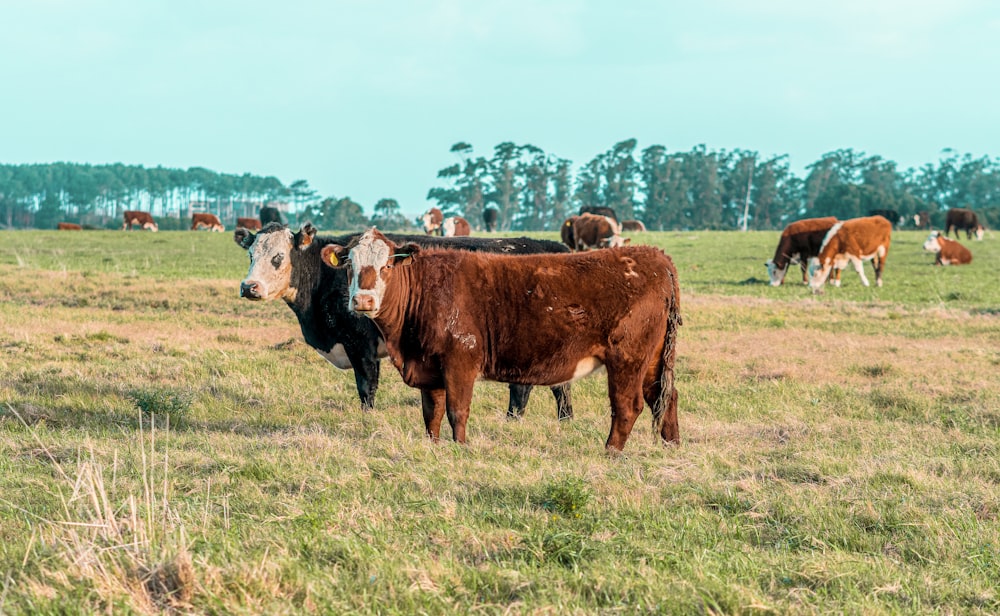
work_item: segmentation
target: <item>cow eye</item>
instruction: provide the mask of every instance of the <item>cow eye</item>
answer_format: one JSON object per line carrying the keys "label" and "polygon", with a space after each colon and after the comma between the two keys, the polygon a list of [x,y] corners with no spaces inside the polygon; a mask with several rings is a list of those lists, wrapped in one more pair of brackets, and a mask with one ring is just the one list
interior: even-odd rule
{"label": "cow eye", "polygon": [[281,264],[283,259],[281,254],[280,254],[273,256],[271,260],[272,266],[276,268],[280,267]]}

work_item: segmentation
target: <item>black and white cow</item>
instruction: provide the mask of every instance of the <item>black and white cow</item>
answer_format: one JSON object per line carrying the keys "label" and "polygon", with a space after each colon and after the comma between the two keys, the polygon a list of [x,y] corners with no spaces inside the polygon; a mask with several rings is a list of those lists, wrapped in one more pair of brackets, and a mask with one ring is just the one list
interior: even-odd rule
{"label": "black and white cow", "polygon": [[[341,369],[353,369],[363,410],[372,410],[379,379],[380,359],[386,356],[385,346],[374,323],[369,319],[355,315],[348,308],[348,276],[344,270],[323,266],[321,255],[322,247],[330,243],[347,244],[360,233],[332,237],[318,236],[315,228],[309,222],[297,232],[292,232],[286,225],[270,224],[256,234],[244,228],[237,228],[234,234],[235,242],[248,251],[251,261],[248,273],[240,287],[240,296],[252,300],[284,300],[297,317],[305,341],[333,365]],[[443,247],[461,250],[513,254],[568,252],[568,248],[557,242],[524,238],[479,238],[465,237],[443,238],[433,236],[388,234],[397,243],[411,242],[425,247]],[[521,417],[528,401],[532,386],[510,384],[509,418]],[[572,418],[572,409],[569,384],[551,387],[556,400],[558,419]]]}

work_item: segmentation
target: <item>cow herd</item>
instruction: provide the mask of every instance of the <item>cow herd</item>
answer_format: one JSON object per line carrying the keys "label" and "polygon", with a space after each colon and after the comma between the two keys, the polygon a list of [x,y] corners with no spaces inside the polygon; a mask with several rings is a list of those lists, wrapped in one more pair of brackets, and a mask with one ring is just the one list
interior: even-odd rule
{"label": "cow herd", "polygon": [[[840,286],[840,273],[849,263],[856,270],[864,287],[870,284],[862,266],[864,261],[871,261],[876,275],[876,285],[881,287],[883,283],[883,272],[890,245],[895,213],[876,209],[871,216],[840,221],[833,217],[804,219],[791,223],[783,230],[773,257],[765,263],[771,286],[782,285],[789,265],[798,263],[802,269],[803,283],[808,284],[814,293],[820,293],[827,280],[834,286]],[[935,265],[952,265],[967,264],[972,261],[972,252],[957,241],[946,236],[953,230],[957,239],[959,230],[964,230],[968,240],[974,236],[980,241],[984,235],[984,229],[975,213],[968,209],[953,208],[947,212],[945,234],[933,230],[923,245],[923,249],[936,254]],[[924,212],[913,218],[917,226],[929,219]]]}
{"label": "cow herd", "polygon": [[[125,210],[123,214],[122,230],[132,230],[136,228],[157,232],[159,227],[152,215],[148,212],[135,210]],[[252,230],[259,230],[265,225],[272,222],[281,223],[282,219],[278,209],[270,206],[263,206],[260,211],[260,218],[244,217],[237,217],[236,228],[244,228]],[[226,230],[218,217],[213,213],[192,213],[191,231],[203,229],[216,232],[222,232]],[[56,230],[81,230],[85,227],[75,223],[65,222],[59,222]]]}

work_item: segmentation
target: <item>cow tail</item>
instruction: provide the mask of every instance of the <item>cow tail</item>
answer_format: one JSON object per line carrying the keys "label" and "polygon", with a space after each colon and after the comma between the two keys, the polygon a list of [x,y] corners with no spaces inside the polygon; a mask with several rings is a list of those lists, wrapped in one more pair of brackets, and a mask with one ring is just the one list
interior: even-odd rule
{"label": "cow tail", "polygon": [[680,290],[676,268],[671,260],[666,272],[670,279],[670,292],[666,302],[667,325],[661,359],[660,382],[660,389],[659,396],[652,408],[652,418],[654,439],[660,434],[665,412],[677,396],[675,384],[674,367],[676,355],[676,346],[679,327],[684,324],[680,309]]}

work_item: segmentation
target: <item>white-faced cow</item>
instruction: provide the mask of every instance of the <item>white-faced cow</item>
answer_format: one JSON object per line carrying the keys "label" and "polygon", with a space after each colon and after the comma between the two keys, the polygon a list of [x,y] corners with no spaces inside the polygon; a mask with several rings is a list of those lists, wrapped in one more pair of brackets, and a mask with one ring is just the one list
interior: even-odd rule
{"label": "white-faced cow", "polygon": [[[876,285],[881,287],[883,283],[883,271],[891,241],[892,223],[882,216],[873,216],[853,219],[836,223],[828,232],[822,244],[818,258],[818,264],[810,279],[810,286],[814,293],[819,293],[833,268],[844,269],[849,262],[854,266],[864,286],[869,286],[869,282],[863,271],[863,261],[871,259],[876,275]],[[840,286],[839,280],[834,280],[834,286]]]}
{"label": "white-faced cow", "polygon": [[594,249],[625,246],[630,241],[621,237],[619,227],[616,221],[606,216],[585,213],[574,218],[572,225],[572,233],[576,251],[584,251]]}
{"label": "white-faced cow", "polygon": [[933,231],[929,236],[923,245],[923,249],[930,252],[936,253],[935,265],[955,265],[968,264],[972,262],[972,254],[969,249],[959,243],[958,241],[949,239],[943,236],[937,231]]}
{"label": "white-faced cow", "polygon": [[191,230],[207,229],[207,230],[215,232],[224,232],[224,227],[219,219],[215,214],[207,213],[192,213],[192,221]]}
{"label": "white-faced cow", "polygon": [[984,235],[984,227],[979,222],[976,213],[969,209],[957,208],[952,208],[946,213],[945,237],[949,236],[953,229],[956,240],[959,236],[959,230],[965,230],[968,239],[971,239],[974,234],[977,240],[982,240]]}
{"label": "white-faced cow", "polygon": [[674,366],[677,334],[681,322],[677,273],[670,258],[654,247],[630,247],[566,255],[542,254],[516,256],[421,248],[414,243],[399,244],[372,228],[349,245],[330,244],[322,250],[325,263],[350,273],[350,309],[373,319],[384,336],[390,358],[407,384],[420,389],[426,433],[433,439],[439,439],[441,422],[446,414],[455,440],[464,444],[473,386],[477,378],[548,386],[570,382],[605,366],[613,421],[605,447],[613,451],[622,450],[645,401],[652,409],[654,429],[665,442],[679,442]]}
{"label": "white-faced cow", "polygon": [[[364,411],[373,408],[379,377],[379,358],[385,356],[385,346],[374,323],[351,312],[348,307],[348,279],[344,269],[332,269],[322,265],[321,252],[324,246],[333,242],[345,244],[356,238],[358,233],[336,237],[320,237],[310,223],[295,234],[284,225],[271,223],[256,235],[244,228],[237,228],[234,234],[235,242],[249,252],[250,269],[240,288],[240,296],[252,300],[284,300],[297,317],[305,341],[337,368],[354,370],[357,389]],[[416,242],[426,246],[446,247],[450,249],[504,253],[569,252],[557,242],[525,238],[436,238],[417,235],[389,236],[400,242]],[[527,404],[531,386],[511,385],[508,417],[515,418],[521,416]],[[573,417],[569,385],[553,388],[559,420]]]}
{"label": "white-faced cow", "polygon": [[931,226],[931,219],[929,211],[920,211],[913,215],[913,221],[916,228],[930,230]]}
{"label": "white-faced cow", "polygon": [[443,220],[442,224],[443,234],[444,237],[454,237],[469,236],[471,233],[471,227],[467,220],[460,216],[454,216]]}
{"label": "white-faced cow", "polygon": [[443,230],[442,225],[444,218],[442,211],[438,208],[432,207],[420,217],[420,222],[422,223],[425,234],[430,235],[442,235]]}
{"label": "white-faced cow", "polygon": [[771,286],[778,286],[782,284],[790,264],[799,263],[802,273],[802,280],[804,284],[808,284],[807,266],[810,260],[818,256],[824,239],[831,228],[839,221],[834,217],[804,219],[793,222],[786,226],[781,235],[776,249],[773,258],[765,263],[768,273]]}
{"label": "white-faced cow", "polygon": [[154,232],[158,231],[158,225],[154,220],[150,213],[142,211],[123,211],[123,223],[122,230],[132,230],[134,225],[142,229],[147,229]]}
{"label": "white-faced cow", "polygon": [[261,221],[255,218],[249,217],[238,217],[236,222],[236,226],[244,228],[249,230],[258,231],[262,229]]}

